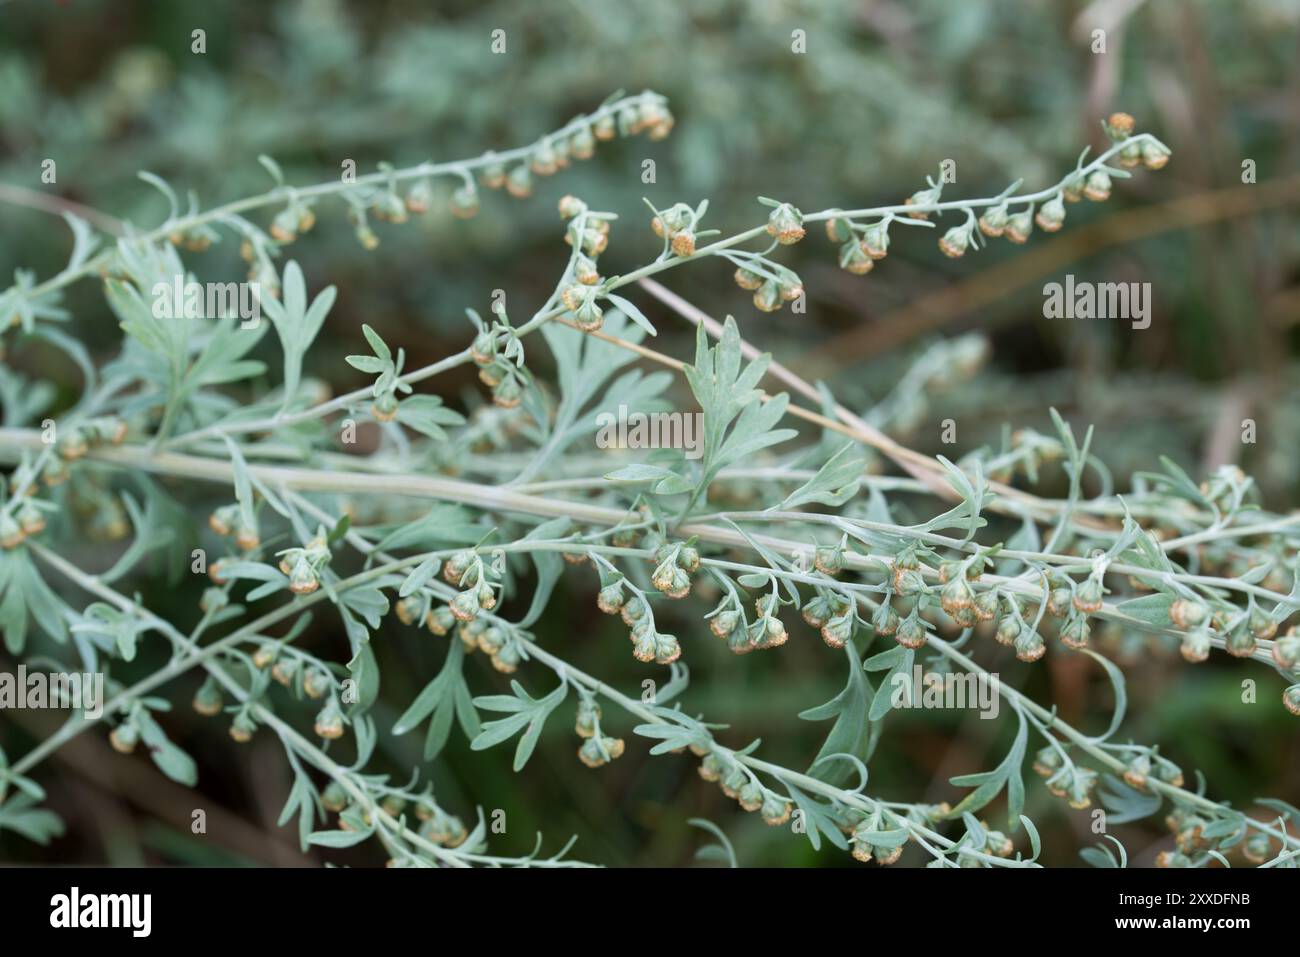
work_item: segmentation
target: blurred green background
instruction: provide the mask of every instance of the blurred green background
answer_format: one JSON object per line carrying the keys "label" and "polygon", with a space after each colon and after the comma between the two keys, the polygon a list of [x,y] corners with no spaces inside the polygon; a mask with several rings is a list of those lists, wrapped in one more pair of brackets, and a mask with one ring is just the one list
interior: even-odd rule
{"label": "blurred green background", "polygon": [[[517,322],[547,297],[567,257],[554,204],[566,192],[621,215],[601,271],[628,271],[658,254],[643,202],[711,201],[707,224],[730,234],[762,221],[761,194],[813,209],[894,204],[920,187],[944,158],[958,163],[947,197],[992,195],[1020,176],[1034,190],[1058,180],[1085,144],[1100,145],[1099,118],[1124,109],[1174,150],[1166,170],[1117,183],[1110,203],[1072,205],[1064,231],[1021,248],[999,243],[955,262],[938,255],[934,231],[897,230],[889,258],[864,279],[842,272],[820,230],[782,256],[808,288],[807,315],[757,313],[722,261],[669,271],[662,281],[714,315],[736,314],[746,337],[856,409],[879,410],[890,434],[923,451],[940,452],[939,421],[957,416],[961,452],[996,441],[1003,422],[1047,430],[1047,405],[1097,430],[1094,448],[1120,477],[1168,454],[1195,472],[1233,460],[1257,478],[1270,508],[1294,507],[1300,459],[1300,6],[1290,0],[1036,2],[817,0],[573,2],[92,2],[0,2],[0,267],[53,275],[67,259],[69,232],[26,191],[77,202],[150,229],[166,214],[159,194],[134,176],[146,168],[212,207],[271,187],[256,155],[273,155],[294,184],[334,180],[343,159],[404,165],[526,145],[619,89],[665,93],[678,123],[668,140],[624,139],[544,181],[527,201],[485,192],[480,216],[466,223],[436,210],[403,226],[379,224],[380,248],[362,251],[338,201],[321,203],[317,228],[291,248],[313,289],[333,282],[340,296],[307,367],[339,392],[364,382],[341,358],[360,349],[362,321],[407,350],[411,368],[465,346],[464,308],[486,309],[493,289],[506,289]],[[580,766],[571,729],[557,716],[525,774],[512,775],[504,752],[471,753],[459,736],[431,772],[441,804],[471,821],[474,806],[508,811],[498,853],[525,853],[540,829],[552,848],[577,833],[576,857],[612,864],[685,864],[708,838],[685,821],[706,816],[727,830],[743,864],[844,865],[848,856],[767,827],[697,778],[689,756],[648,757],[625,720],[606,711],[612,731],[629,740],[626,756],[598,772]],[[179,708],[168,731],[201,761],[200,798],[165,782],[144,757],[119,759],[89,734],[44,767],[44,780],[71,833],[46,851],[0,835],[0,861],[303,863],[292,836],[273,827],[291,777],[271,735],[236,748],[223,727]],[[1223,660],[1196,669],[1150,650],[1128,663],[1131,736],[1206,774],[1214,798],[1300,797],[1300,737],[1282,708],[1238,706],[1241,663]],[[699,638],[685,644],[694,679],[685,707],[733,724],[730,745],[762,736],[768,759],[804,767],[827,729],[793,717],[838,692],[843,670],[811,639],[742,660]],[[872,767],[872,792],[896,800],[952,800],[948,776],[990,768],[1006,750],[1009,725],[942,713],[893,714]],[[625,652],[622,629],[594,611],[589,575],[566,575],[538,639],[628,689],[646,674]],[[1044,319],[1041,287],[1072,272],[1078,280],[1151,282],[1155,304],[1151,329],[1132,331],[1125,322]],[[1103,729],[1110,693],[1089,669],[1055,656],[1042,668],[991,658],[990,667],[1089,730]],[[385,678],[380,726],[388,726],[442,662],[442,647],[392,624],[375,640]],[[973,331],[987,338],[987,363],[978,377],[894,392],[906,371],[938,341]],[[1089,822],[1029,781],[1029,812],[1044,835],[1044,862],[1075,865]],[[69,290],[74,329],[102,359],[116,351],[121,333],[94,282]],[[54,407],[71,401],[80,378],[35,344],[9,359],[17,369],[65,384]],[[690,330],[645,294],[633,294],[661,330],[657,349],[688,358]],[[243,274],[233,241],[185,259],[203,280],[230,280]],[[190,621],[198,594],[143,580],[138,586],[154,609]],[[381,759],[400,777],[419,759],[417,735],[381,741]],[[1169,843],[1156,827],[1117,828],[1138,864]],[[21,755],[43,724],[0,722],[5,750]],[[437,380],[448,401],[478,390],[470,370]],[[476,693],[505,685],[482,661],[468,668]],[[209,809],[209,836],[194,839],[186,826],[190,807]],[[343,636],[321,631],[314,650],[341,654]],[[383,852],[366,846],[334,858],[374,864]],[[1237,442],[1237,422],[1257,420],[1258,445]],[[43,159],[57,160],[57,185],[40,184]],[[93,568],[110,561],[89,545],[77,558]],[[506,30],[507,53],[489,52],[491,30]],[[1090,51],[1092,29],[1106,29],[1107,53]],[[191,53],[191,30],[206,30],[207,53]],[[791,53],[791,31],[806,31],[807,53]],[[1242,185],[1242,161],[1253,160],[1259,182]],[[656,160],[656,183],[641,182],[644,159]],[[173,700],[187,703],[194,682],[180,682]]]}

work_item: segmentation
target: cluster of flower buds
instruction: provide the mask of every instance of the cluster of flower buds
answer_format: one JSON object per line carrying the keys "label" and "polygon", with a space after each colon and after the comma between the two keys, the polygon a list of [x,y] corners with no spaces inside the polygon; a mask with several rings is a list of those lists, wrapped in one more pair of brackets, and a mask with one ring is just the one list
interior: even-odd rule
{"label": "cluster of flower buds", "polygon": [[902,597],[909,597],[927,594],[929,590],[922,575],[920,562],[922,547],[915,543],[908,543],[901,548],[891,561],[891,583],[893,592]]}
{"label": "cluster of flower buds", "polygon": [[1175,837],[1176,853],[1166,852],[1160,856],[1165,858],[1165,862],[1157,861],[1157,866],[1164,867],[1190,866],[1177,859],[1212,846],[1213,841],[1205,836],[1204,830],[1211,822],[1192,809],[1176,804],[1165,819],[1165,825]]}
{"label": "cluster of flower buds", "polygon": [[987,589],[977,594],[970,583],[979,579],[981,574],[978,562],[943,562],[939,569],[942,586],[940,598],[942,610],[963,628],[971,628],[982,622],[991,621],[996,617],[998,609],[997,593],[992,589]]}
{"label": "cluster of flower buds", "polygon": [[842,827],[848,832],[851,856],[856,860],[865,863],[875,860],[879,865],[889,865],[899,861],[911,832],[904,828],[894,827],[885,820],[879,808],[869,814],[853,808]]}
{"label": "cluster of flower buds", "polygon": [[603,323],[603,312],[598,302],[599,292],[597,287],[575,283],[565,287],[561,294],[561,301],[567,311],[566,318],[583,331],[597,331]]}
{"label": "cluster of flower buds", "polygon": [[667,544],[662,545],[655,551],[654,560],[657,564],[651,576],[651,583],[656,589],[672,599],[681,599],[689,594],[691,587],[691,575],[700,567],[700,556],[692,541],[681,545]]}
{"label": "cluster of flower buds", "polygon": [[120,418],[108,416],[91,419],[81,425],[62,429],[55,445],[55,450],[59,457],[66,462],[74,461],[83,457],[91,447],[105,443],[116,445],[124,441],[128,431],[126,423]]}
{"label": "cluster of flower buds", "polygon": [[46,528],[45,510],[53,511],[57,506],[31,497],[33,489],[29,487],[27,496],[20,502],[10,502],[0,509],[0,546],[6,550],[18,547],[29,537],[37,535]]}
{"label": "cluster of flower buds", "polygon": [[459,846],[469,837],[469,832],[459,817],[448,814],[430,804],[418,802],[415,807],[415,815],[421,822],[418,832],[422,838],[443,847],[454,848]]}
{"label": "cluster of flower buds", "polygon": [[[1123,149],[1119,155],[1119,163],[1122,167],[1131,168],[1141,165],[1152,171],[1161,169],[1167,164],[1170,154],[1168,149],[1150,139],[1146,139],[1139,143],[1131,143]],[[1128,141],[1132,136],[1136,125],[1134,118],[1129,114],[1119,112],[1111,114],[1102,124],[1111,141],[1118,143]]]}
{"label": "cluster of flower buds", "polygon": [[1026,620],[1027,610],[1021,607],[1012,599],[1005,599],[1003,612],[994,635],[998,642],[1013,647],[1017,658],[1022,661],[1031,662],[1039,660],[1045,654],[1046,646],[1042,637],[1031,622]]}
{"label": "cluster of flower buds", "polygon": [[597,262],[598,258],[608,247],[610,231],[609,214],[591,212],[584,201],[572,195],[565,195],[559,202],[559,213],[568,223],[565,233],[565,241],[569,246],[577,248],[573,265],[574,278],[581,284],[587,286],[599,285],[602,281]]}
{"label": "cluster of flower buds", "polygon": [[269,229],[270,236],[278,243],[285,244],[292,243],[301,234],[308,232],[314,227],[316,220],[315,214],[308,205],[295,199],[275,216]]}
{"label": "cluster of flower buds", "polygon": [[774,312],[780,309],[784,303],[797,300],[804,294],[804,288],[800,279],[793,271],[756,256],[752,265],[738,267],[734,275],[735,282],[743,289],[753,292],[753,304],[763,312]]}
{"label": "cluster of flower buds", "polygon": [[[320,578],[331,557],[327,542],[327,534],[323,528],[319,528],[316,535],[303,546],[283,550],[276,555],[280,558],[279,567],[281,572],[289,577],[289,590],[295,594],[309,594],[317,590],[320,584]],[[213,562],[209,570],[212,575],[218,563]],[[218,584],[223,583],[213,574],[213,580]]]}
{"label": "cluster of flower buds", "polygon": [[834,648],[842,648],[852,636],[853,628],[856,618],[853,599],[836,592],[819,589],[817,594],[806,602],[801,610],[801,614],[806,623],[819,630],[821,637],[826,644]]}
{"label": "cluster of flower buds", "polygon": [[759,812],[764,822],[770,826],[781,826],[789,821],[793,813],[791,802],[765,787],[730,754],[723,751],[691,745],[691,751],[703,759],[697,772],[703,780],[718,784],[725,795],[737,801],[744,810],[751,812]]}
{"label": "cluster of flower buds", "polygon": [[[509,359],[514,349],[522,348],[507,325],[497,325],[491,328],[483,327],[480,322],[480,330],[470,346],[471,357],[479,369],[479,380],[492,390],[493,402],[498,408],[511,409],[520,406],[524,392],[524,382],[518,366]],[[501,338],[505,336],[504,353],[501,347]],[[497,313],[504,318],[504,310]],[[396,402],[392,412],[396,415]]]}
{"label": "cluster of flower buds", "polygon": [[873,270],[875,261],[885,258],[889,246],[888,219],[859,227],[846,217],[835,217],[826,221],[827,236],[834,242],[841,243],[839,254],[839,266],[854,275],[863,275]]}
{"label": "cluster of flower buds", "polygon": [[498,603],[497,590],[500,586],[488,580],[488,567],[475,551],[465,550],[454,554],[443,566],[444,580],[462,590],[450,602],[451,615],[459,622],[468,622],[477,618],[480,611],[492,611]]}
{"label": "cluster of flower buds", "polygon": [[707,208],[707,201],[703,201],[698,208],[693,208],[686,203],[678,202],[668,209],[663,211],[656,210],[651,220],[651,228],[657,237],[665,240],[666,246],[675,256],[688,257],[695,253],[699,222]]}
{"label": "cluster of flower buds", "polygon": [[168,240],[173,246],[182,247],[191,252],[204,252],[215,242],[219,240],[219,236],[213,228],[205,223],[185,229],[172,230],[168,235]]}
{"label": "cluster of flower buds", "polygon": [[[1068,178],[1057,193],[1048,198],[1035,212],[1032,205],[1015,212],[1009,209],[1010,201],[1005,199],[987,207],[976,221],[972,211],[968,210],[969,222],[948,231],[939,241],[940,248],[948,257],[959,258],[974,241],[974,226],[983,235],[990,238],[1003,237],[1016,244],[1027,243],[1035,224],[1046,233],[1061,230],[1066,217],[1066,203],[1086,199],[1096,202],[1108,200],[1112,190],[1112,173],[1102,166],[1086,173],[1080,172]],[[1145,139],[1126,148],[1119,153],[1119,166],[1129,168],[1142,164],[1153,170],[1159,169],[1167,163],[1170,151],[1152,140]],[[1102,124],[1113,141],[1122,143],[1132,135],[1135,120],[1127,114],[1115,113]],[[841,266],[852,272],[864,273],[870,269],[870,263],[864,263],[864,252],[846,245],[841,250]],[[905,202],[910,206],[924,206],[938,202],[942,184],[932,183],[931,187],[917,192]],[[837,227],[831,238],[841,242],[851,237],[839,238],[843,230]],[[928,218],[926,212],[914,212],[907,215],[922,219]]]}
{"label": "cluster of flower buds", "polygon": [[454,626],[466,653],[485,652],[496,671],[507,674],[514,673],[523,659],[519,648],[506,627],[496,621],[478,617],[468,621],[458,621],[455,613],[449,605],[442,605],[431,609],[423,620],[430,631],[439,636],[446,635]]}
{"label": "cluster of flower buds", "polygon": [[208,524],[212,531],[223,538],[233,536],[236,547],[243,551],[252,551],[260,546],[260,535],[255,515],[249,520],[245,519],[241,506],[235,502],[218,508],[211,513]]}
{"label": "cluster of flower buds", "polygon": [[584,740],[577,752],[579,758],[586,767],[595,768],[602,766],[618,758],[624,753],[625,743],[622,739],[604,735],[600,728],[601,708],[591,695],[585,695],[580,699],[574,731]]}
{"label": "cluster of flower buds", "polygon": [[1035,772],[1046,779],[1046,786],[1054,796],[1066,799],[1071,808],[1084,809],[1091,805],[1091,794],[1098,782],[1097,772],[1089,768],[1079,766],[1069,761],[1058,748],[1048,744],[1037,753],[1033,766]]}
{"label": "cluster of flower buds", "polygon": [[1182,787],[1184,779],[1181,769],[1174,763],[1158,755],[1154,749],[1137,751],[1127,762],[1122,778],[1132,787],[1145,793],[1152,778],[1174,787]]}
{"label": "cluster of flower buds", "polygon": [[534,176],[549,176],[568,166],[572,159],[585,160],[593,157],[597,141],[610,141],[620,133],[631,136],[646,132],[651,140],[666,138],[675,123],[664,98],[647,90],[634,101],[626,104],[619,110],[617,119],[608,113],[592,121],[572,124],[573,129],[559,136],[547,136],[534,145],[527,157],[507,170],[505,163],[489,161],[480,171],[479,182],[492,190],[504,186],[511,196],[523,198],[532,194]]}
{"label": "cluster of flower buds", "polygon": [[619,578],[604,584],[597,597],[597,607],[606,614],[619,614],[630,630],[629,637],[633,645],[634,657],[643,662],[654,662],[662,665],[671,664],[681,656],[681,645],[674,636],[660,633],[656,630],[652,614],[646,602],[638,593],[626,598],[623,593],[625,579]]}

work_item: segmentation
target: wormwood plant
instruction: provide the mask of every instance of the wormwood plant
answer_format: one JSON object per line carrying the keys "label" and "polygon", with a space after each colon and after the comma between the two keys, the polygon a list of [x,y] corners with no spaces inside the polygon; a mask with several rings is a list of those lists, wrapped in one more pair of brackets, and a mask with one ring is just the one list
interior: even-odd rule
{"label": "wormwood plant", "polygon": [[[1264,510],[1247,475],[1226,467],[1198,482],[1170,461],[1119,486],[1091,445],[1054,412],[1055,434],[1008,430],[1002,443],[951,461],[908,449],[744,341],[735,318],[718,324],[650,279],[689,264],[725,269],[763,312],[803,300],[803,283],[780,255],[820,223],[840,268],[864,276],[926,228],[950,258],[1062,228],[1071,203],[1102,200],[1137,167],[1160,170],[1170,150],[1121,113],[1103,123],[1109,146],[1043,190],[951,199],[939,177],[894,206],[804,212],[788,201],[764,198],[762,220],[729,236],[709,226],[707,201],[650,209],[648,231],[618,227],[632,269],[607,269],[616,216],[566,195],[555,235],[570,247],[552,294],[523,318],[497,298],[485,315],[468,308],[463,350],[409,369],[403,345],[362,326],[368,351],[346,359],[373,383],[337,396],[308,374],[312,347],[335,301],[335,289],[287,257],[292,243],[341,211],[367,250],[379,242],[371,220],[400,223],[433,207],[440,179],[451,182],[450,212],[473,216],[486,188],[526,198],[535,177],[555,174],[617,136],[667,136],[674,118],[659,94],[620,95],[530,145],[461,161],[384,169],[349,180],[294,187],[267,156],[270,191],[210,209],[145,173],[170,204],[165,221],[109,241],[69,214],[75,244],[67,268],[44,281],[22,270],[0,300],[11,355],[36,338],[66,353],[83,376],[76,401],[56,406],[52,387],[0,365],[3,458],[14,467],[0,490],[0,617],[8,655],[51,670],[104,673],[109,693],[100,721],[79,712],[27,754],[0,754],[0,826],[42,843],[62,833],[34,770],[69,739],[102,723],[118,752],[144,751],[168,778],[195,786],[196,762],[164,730],[168,683],[194,670],[205,674],[192,708],[228,725],[233,743],[274,734],[294,775],[279,824],[296,823],[303,848],[380,842],[394,865],[573,865],[568,846],[515,859],[494,853],[482,811],[440,804],[421,766],[403,781],[372,769],[380,735],[423,734],[425,764],[436,761],[457,728],[476,750],[508,747],[523,774],[547,721],[573,722],[576,760],[597,769],[639,745],[654,754],[692,752],[702,776],[773,826],[887,865],[913,844],[931,867],[1037,867],[1039,832],[1024,812],[1026,765],[1075,810],[1101,803],[1114,823],[1162,814],[1176,839],[1161,865],[1199,868],[1235,853],[1265,868],[1298,864],[1300,809],[1263,796],[1248,810],[1215,801],[1207,784],[1150,743],[1126,739],[1126,678],[1104,648],[1175,641],[1189,664],[1221,651],[1236,656],[1300,715],[1300,633],[1284,627],[1300,606],[1297,518]],[[928,673],[988,679],[1016,728],[1011,749],[991,771],[954,777],[948,804],[883,800],[868,773],[873,752],[919,665]],[[821,637],[825,668],[844,670],[844,690],[799,718],[831,723],[821,748],[801,770],[764,759],[758,744],[691,708],[690,650],[713,640],[742,655]],[[626,624],[631,653],[656,683],[653,695],[630,695],[569,662],[577,648],[540,644],[534,634],[562,574],[575,577],[601,611]],[[1084,655],[1114,688],[1109,726],[1089,734],[987,671],[994,641],[1029,663],[1050,655]],[[267,321],[159,314],[157,286],[192,281],[209,245],[237,240]],[[662,411],[677,373],[704,417],[701,454],[593,450],[597,417],[614,410]],[[393,723],[375,719],[382,684],[372,639],[390,613],[413,640],[441,642],[445,661]],[[119,354],[101,365],[64,330],[63,289],[97,276],[124,335]],[[211,578],[193,618],[178,623],[151,611],[132,588],[157,564]],[[649,290],[697,329],[689,363],[646,346],[657,329],[631,297]],[[472,364],[483,385],[482,399],[457,410],[434,391],[439,374]],[[315,616],[338,624],[348,647],[311,648],[302,640]],[[170,644],[168,663],[127,683],[142,642]],[[1081,853],[1094,865],[1123,866],[1126,849],[1115,838]],[[345,449],[359,422],[376,422],[381,441],[364,456]],[[1060,468],[1069,479],[1066,499],[1036,494],[1041,474]],[[85,540],[123,544],[84,567],[69,558]],[[283,364],[273,371],[251,354],[272,329]],[[508,689],[465,667],[478,653],[509,679]],[[216,488],[225,500],[196,529],[195,506]],[[310,729],[285,716],[304,700],[318,709]],[[944,353],[950,375],[971,357],[959,347]]]}

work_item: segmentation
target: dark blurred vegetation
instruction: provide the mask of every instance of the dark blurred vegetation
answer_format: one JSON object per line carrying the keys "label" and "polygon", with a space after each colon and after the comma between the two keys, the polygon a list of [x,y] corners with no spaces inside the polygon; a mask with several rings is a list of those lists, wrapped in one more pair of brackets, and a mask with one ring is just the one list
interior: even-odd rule
{"label": "dark blurred vegetation", "polygon": [[[889,259],[864,279],[837,270],[833,246],[818,233],[785,255],[809,289],[808,315],[757,313],[719,260],[668,272],[663,281],[714,315],[737,314],[745,336],[809,378],[824,378],[848,406],[867,410],[889,395],[906,369],[937,339],[975,330],[990,340],[984,374],[896,405],[889,431],[916,448],[939,452],[939,421],[956,417],[961,451],[996,442],[1003,422],[1047,430],[1047,405],[1097,429],[1094,447],[1119,478],[1167,453],[1194,471],[1234,460],[1258,479],[1271,508],[1294,506],[1300,445],[1296,355],[1300,309],[1300,7],[1288,0],[1116,3],[818,0],[459,3],[165,3],[0,3],[0,183],[62,197],[151,229],[165,215],[158,194],[134,175],[147,168],[211,207],[271,187],[256,155],[274,155],[294,184],[334,179],[344,158],[401,165],[524,145],[620,88],[667,94],[678,123],[669,140],[616,142],[539,186],[529,201],[486,193],[479,218],[465,224],[441,213],[381,229],[378,251],[362,251],[338,201],[320,205],[320,225],[292,249],[312,288],[336,283],[341,295],[307,369],[341,391],[362,382],[343,362],[367,321],[421,365],[466,344],[465,306],[485,309],[493,289],[506,289],[514,319],[524,319],[549,293],[567,256],[554,203],[566,191],[622,215],[602,268],[627,271],[657,254],[643,202],[710,201],[708,224],[730,234],[762,221],[761,194],[813,209],[897,203],[948,157],[958,162],[957,196],[991,195],[1019,176],[1033,189],[1055,182],[1100,135],[1098,118],[1122,108],[1174,150],[1168,169],[1118,183],[1110,203],[1071,207],[1065,230],[1023,249],[999,243],[954,263],[937,254],[932,231],[898,230]],[[684,822],[706,816],[728,831],[744,864],[842,864],[849,858],[768,827],[698,780],[689,757],[648,757],[624,717],[608,714],[612,731],[628,739],[627,756],[597,773],[577,763],[572,731],[557,717],[525,775],[512,775],[501,751],[471,753],[459,736],[431,772],[441,804],[472,820],[474,806],[507,809],[510,832],[493,845],[499,853],[526,853],[539,829],[550,847],[578,833],[577,857],[614,864],[684,864],[708,838]],[[293,835],[273,828],[290,776],[270,734],[234,747],[220,722],[201,722],[179,706],[168,730],[201,761],[200,798],[167,783],[142,757],[119,759],[90,734],[45,766],[43,779],[71,834],[47,851],[0,838],[0,859],[118,862],[301,862]],[[1148,649],[1129,663],[1130,734],[1208,776],[1212,796],[1241,803],[1266,792],[1294,802],[1300,790],[1300,751],[1293,721],[1278,707],[1236,708],[1242,665],[1225,659],[1199,669]],[[683,633],[693,679],[685,707],[731,724],[730,745],[762,737],[767,758],[802,768],[826,729],[793,716],[832,697],[842,682],[802,627],[782,654],[739,659],[700,637],[698,621]],[[951,800],[948,776],[987,769],[1005,752],[1010,725],[943,713],[894,713],[872,766],[872,792],[893,800]],[[566,576],[538,638],[629,690],[645,675],[626,654],[622,629],[595,613],[587,576]],[[1043,319],[1041,286],[1072,272],[1079,280],[1151,282],[1155,301],[1152,328],[1139,332],[1120,321]],[[988,655],[988,667],[1088,730],[1102,730],[1111,694],[1080,661],[1053,656],[1040,668]],[[0,203],[0,270],[58,271],[70,245],[59,219],[12,203]],[[385,681],[379,726],[388,726],[440,664],[442,648],[390,626],[376,640]],[[1094,842],[1084,814],[1071,813],[1030,780],[1028,812],[1044,835],[1046,863],[1077,864],[1076,847]],[[77,334],[108,356],[121,335],[95,283],[81,283],[67,297]],[[243,268],[230,241],[186,262],[204,279],[235,279]],[[634,291],[663,332],[656,347],[685,358],[690,338],[683,322]],[[144,585],[143,599],[160,612],[191,621],[197,591]],[[31,345],[14,362],[76,390],[79,378]],[[419,762],[419,734],[380,744],[397,778]],[[1116,829],[1138,863],[1149,863],[1161,834],[1149,825]],[[43,722],[0,724],[6,750],[21,755]],[[449,402],[478,391],[468,370],[437,381]],[[483,662],[469,668],[477,692],[505,685]],[[208,839],[189,836],[189,808],[209,808]],[[324,655],[342,653],[343,636],[323,630],[310,639]],[[1242,446],[1237,425],[1246,416],[1259,422],[1259,444]],[[1092,27],[1108,29],[1106,55],[1089,51]],[[40,185],[40,162],[57,160],[57,186]],[[507,54],[489,53],[489,32],[507,30]],[[190,53],[192,29],[207,30],[207,54]],[[791,30],[807,31],[807,54],[791,54]],[[641,183],[642,159],[657,160],[657,183]],[[1257,164],[1259,184],[1241,185],[1244,159]],[[112,560],[89,549],[77,559],[92,569]],[[172,688],[178,706],[192,694],[194,677]],[[373,864],[381,851],[366,844],[350,859]]]}

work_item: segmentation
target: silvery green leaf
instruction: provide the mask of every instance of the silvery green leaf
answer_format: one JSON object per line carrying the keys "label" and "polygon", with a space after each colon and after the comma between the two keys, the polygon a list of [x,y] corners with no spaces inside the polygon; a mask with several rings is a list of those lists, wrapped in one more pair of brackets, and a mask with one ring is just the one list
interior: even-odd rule
{"label": "silvery green leaf", "polygon": [[850,442],[836,450],[814,476],[793,492],[784,501],[768,510],[787,510],[812,502],[838,507],[857,494],[866,463],[865,453],[860,445]]}

